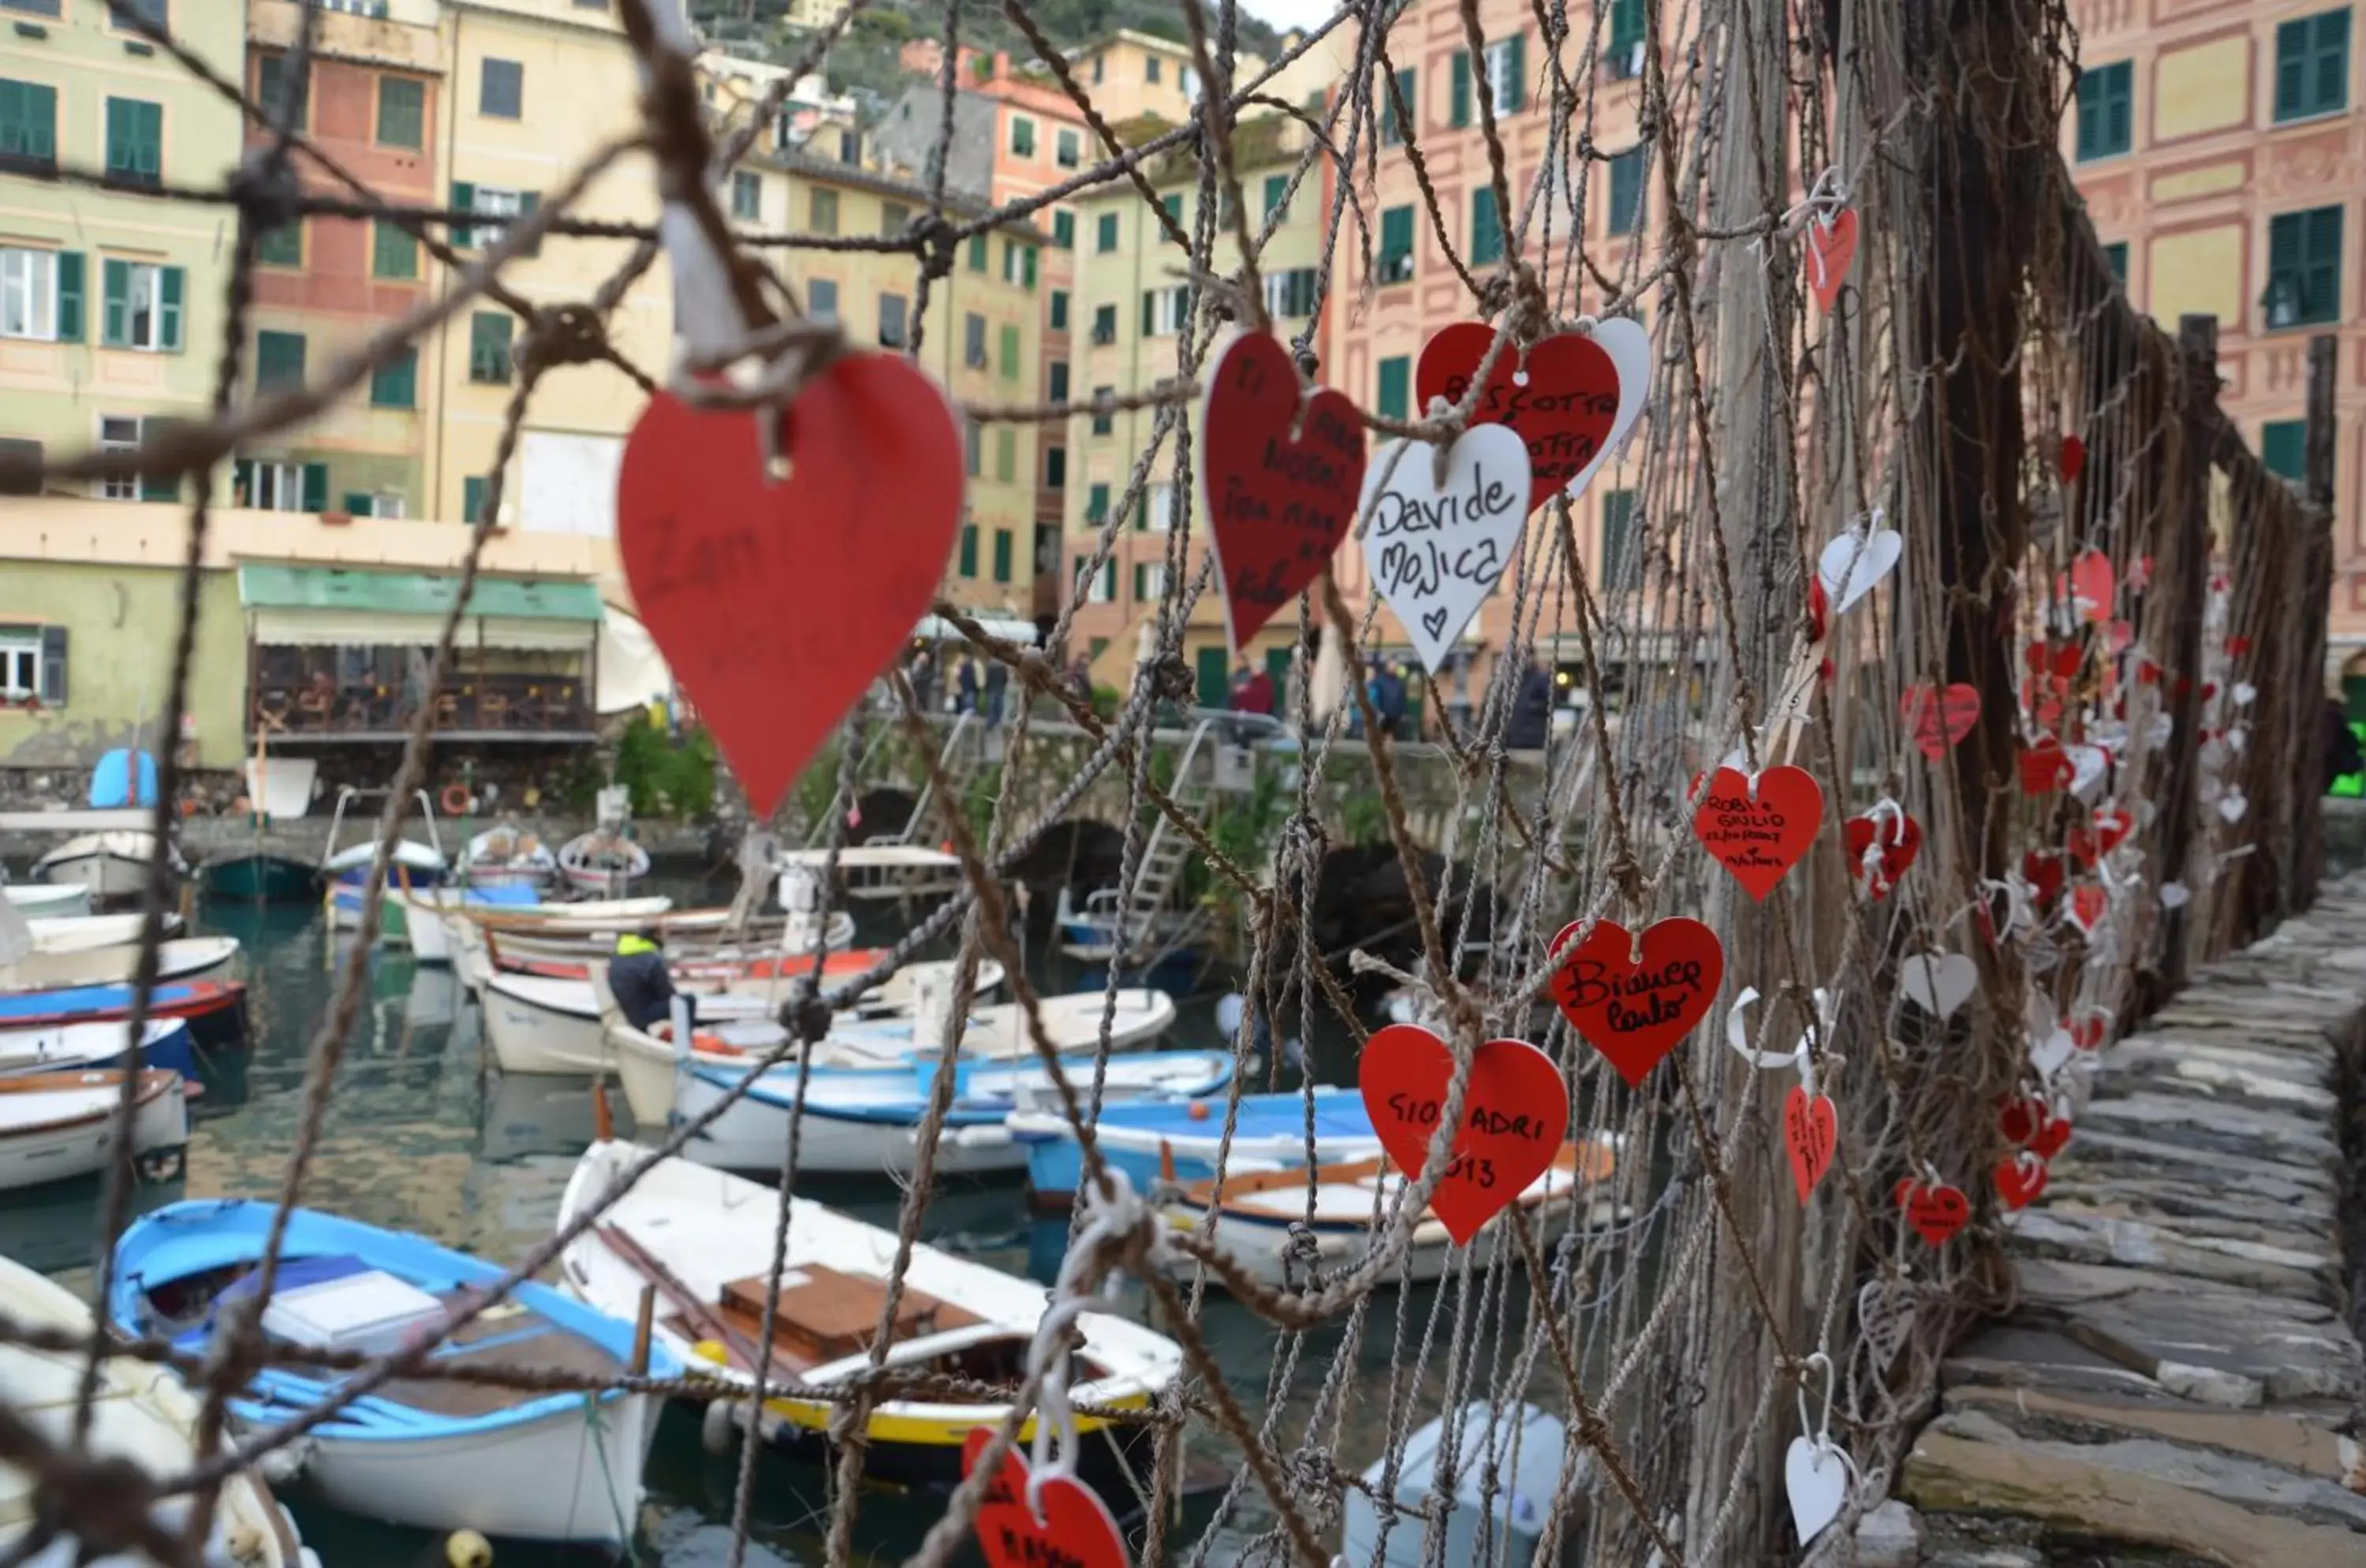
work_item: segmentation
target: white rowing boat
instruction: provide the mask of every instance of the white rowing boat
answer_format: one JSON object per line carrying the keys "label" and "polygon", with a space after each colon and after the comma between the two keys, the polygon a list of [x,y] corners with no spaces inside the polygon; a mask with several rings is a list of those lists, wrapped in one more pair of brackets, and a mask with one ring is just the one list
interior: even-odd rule
{"label": "white rowing boat", "polygon": [[[0,992],[40,991],[128,984],[135,976],[140,949],[135,945],[60,953],[34,953],[11,964],[0,964]],[[241,951],[239,940],[229,935],[170,939],[158,945],[158,981],[196,979],[227,964]]]}
{"label": "white rowing boat", "polygon": [[[106,1168],[118,1156],[115,1119],[123,1092],[123,1073],[109,1069],[0,1076],[0,1190],[13,1190],[91,1174]],[[189,1137],[183,1080],[178,1074],[159,1068],[140,1072],[128,1154],[144,1177],[166,1180],[178,1173]]]}

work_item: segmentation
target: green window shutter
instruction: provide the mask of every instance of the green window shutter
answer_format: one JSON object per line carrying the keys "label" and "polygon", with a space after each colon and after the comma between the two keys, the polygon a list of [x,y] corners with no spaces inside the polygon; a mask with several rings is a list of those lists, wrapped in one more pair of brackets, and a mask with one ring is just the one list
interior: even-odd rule
{"label": "green window shutter", "polygon": [[[475,187],[471,182],[454,181],[451,186],[450,209],[456,212],[473,211]],[[448,230],[448,244],[456,249],[468,249],[473,245],[473,230],[466,225],[455,223]]]}
{"label": "green window shutter", "polygon": [[2277,28],[2274,118],[2280,121],[2331,113],[2346,108],[2350,27],[2349,9],[2342,8],[2284,23]]}
{"label": "green window shutter", "polygon": [[1020,375],[1020,330],[1015,324],[1004,323],[1000,329],[999,354],[1001,377],[1006,379],[1017,379]]}
{"label": "green window shutter", "polygon": [[1378,367],[1377,412],[1384,417],[1399,420],[1407,419],[1410,399],[1411,362],[1408,356],[1393,356],[1380,361]]}
{"label": "green window shutter", "polygon": [[2107,243],[2102,247],[2106,263],[2115,279],[2124,287],[2126,283],[2129,254],[2129,242],[2123,241]]}
{"label": "green window shutter", "polygon": [[177,265],[159,268],[161,276],[160,347],[164,350],[177,352],[184,347],[184,301],[186,283],[185,270]]}
{"label": "green window shutter", "polygon": [[372,378],[370,399],[373,407],[409,410],[416,405],[417,351],[412,347],[375,370]]}
{"label": "green window shutter", "polygon": [[301,267],[303,260],[302,226],[299,220],[273,227],[259,236],[256,243],[255,259],[261,265],[287,267]]}
{"label": "green window shutter", "polygon": [[1016,432],[1010,425],[1003,425],[997,431],[997,453],[996,463],[997,482],[1011,483],[1016,478]]}
{"label": "green window shutter", "polygon": [[995,532],[992,556],[993,580],[999,583],[1009,583],[1012,580],[1013,554],[1013,534],[1006,528]]}
{"label": "green window shutter", "polygon": [[[521,191],[520,197],[519,217],[521,220],[531,218],[538,211],[540,193],[535,191]],[[541,244],[537,242],[524,248],[519,254],[525,256],[537,256],[539,253]]]}
{"label": "green window shutter", "polygon": [[256,383],[258,390],[267,391],[301,387],[304,379],[307,343],[303,334],[265,330],[256,333]]}
{"label": "green window shutter", "polygon": [[1388,209],[1382,213],[1380,252],[1378,260],[1379,281],[1384,285],[1409,281],[1414,275],[1413,259],[1414,243],[1414,210],[1410,206]]}
{"label": "green window shutter", "polygon": [[1493,186],[1482,186],[1473,191],[1470,252],[1470,261],[1472,265],[1489,265],[1500,260],[1504,253],[1504,234]]}
{"label": "green window shutter", "polygon": [[101,342],[106,346],[128,346],[130,343],[130,311],[129,307],[130,263],[113,258],[102,258],[103,302]]}
{"label": "green window shutter", "polygon": [[1289,175],[1275,175],[1266,177],[1263,189],[1264,209],[1268,220],[1282,209],[1289,190]]}
{"label": "green window shutter", "polygon": [[464,521],[472,525],[479,521],[484,509],[487,494],[487,480],[481,477],[471,476],[464,479]]}
{"label": "green window shutter", "polygon": [[1053,243],[1063,249],[1073,248],[1075,243],[1075,215],[1067,210],[1054,211],[1053,221]]}
{"label": "green window shutter", "polygon": [[1466,128],[1472,123],[1472,62],[1468,51],[1458,51],[1451,58],[1449,122],[1455,128]]}
{"label": "green window shutter", "polygon": [[1055,290],[1051,293],[1049,302],[1049,326],[1052,331],[1066,331],[1069,327],[1070,293],[1065,290]]}
{"label": "green window shutter", "polygon": [[373,251],[372,276],[377,279],[403,281],[414,280],[419,276],[417,240],[395,222],[383,219],[373,221]]}
{"label": "green window shutter", "polygon": [[2259,456],[2263,466],[2270,472],[2283,479],[2297,481],[2305,479],[2305,450],[2306,424],[2304,420],[2270,421],[2262,426]]}
{"label": "green window shutter", "polygon": [[1038,258],[1035,247],[1031,245],[1021,248],[1021,286],[1031,291],[1038,286]]}
{"label": "green window shutter", "polygon": [[1114,601],[1116,596],[1116,562],[1111,559],[1103,562],[1102,583],[1102,597],[1108,601]]}
{"label": "green window shutter", "polygon": [[1643,177],[1644,152],[1638,148],[1615,156],[1610,163],[1608,231],[1613,235],[1631,233],[1639,226],[1643,202]]}
{"label": "green window shutter", "polygon": [[1142,297],[1140,332],[1145,337],[1152,335],[1155,330],[1156,290],[1144,291]]}
{"label": "green window shutter", "polygon": [[342,499],[342,509],[348,516],[366,517],[371,515],[374,508],[374,500],[371,494],[365,492],[346,492]]}
{"label": "green window shutter", "polygon": [[1120,216],[1115,213],[1106,213],[1099,216],[1097,221],[1097,251],[1102,253],[1113,252],[1118,248],[1120,241]]}
{"label": "green window shutter", "polygon": [[1132,566],[1132,593],[1134,600],[1138,603],[1147,598],[1147,575],[1146,563],[1137,562]]}
{"label": "green window shutter", "polygon": [[[1408,117],[1415,123],[1419,122],[1415,68],[1408,67],[1396,72],[1394,96],[1383,93],[1381,141],[1384,146],[1401,144],[1407,140],[1405,120]],[[1397,97],[1403,98],[1404,112],[1401,116],[1397,107]]]}
{"label": "green window shutter", "polygon": [[58,337],[60,342],[77,343],[83,339],[85,290],[84,256],[79,252],[61,251],[56,259],[57,311],[56,320]]}
{"label": "green window shutter", "polygon": [[1601,581],[1606,588],[1634,586],[1630,580],[1633,573],[1635,491],[1619,489],[1605,494],[1602,515],[1603,530],[1600,561]]}
{"label": "green window shutter", "polygon": [[1107,521],[1110,500],[1110,486],[1105,483],[1096,483],[1089,486],[1085,515],[1087,521],[1098,524]]}
{"label": "green window shutter", "polygon": [[988,238],[984,232],[971,236],[967,251],[967,267],[974,272],[983,273],[987,270],[988,259]]}
{"label": "green window shutter", "polygon": [[1510,112],[1516,112],[1525,106],[1525,32],[1516,32],[1508,39],[1505,53],[1508,81],[1503,85],[1504,100]]}
{"label": "green window shutter", "polygon": [[1169,220],[1177,227],[1181,227],[1183,216],[1183,195],[1178,192],[1170,194],[1161,198],[1160,204]]}
{"label": "green window shutter", "polygon": [[381,145],[415,150],[423,146],[424,87],[421,81],[384,75],[379,77],[376,140]]}
{"label": "green window shutter", "polygon": [[506,384],[511,380],[512,364],[510,349],[513,329],[512,318],[505,312],[481,311],[472,313],[470,330],[469,380],[486,384]]}
{"label": "green window shutter", "polygon": [[0,159],[44,167],[55,165],[56,91],[53,87],[38,84],[0,80]]}
{"label": "green window shutter", "polygon": [[977,574],[978,543],[978,530],[975,524],[963,525],[960,539],[958,570],[960,577],[975,579]]}
{"label": "green window shutter", "polygon": [[[141,500],[151,502],[176,502],[181,497],[180,475],[175,474],[149,475],[141,476]],[[141,422],[141,436],[143,446],[154,442],[181,422],[163,417],[150,417]]]}
{"label": "green window shutter", "polygon": [[316,513],[326,511],[328,502],[328,468],[324,463],[307,463],[302,466],[301,511]]}
{"label": "green window shutter", "polygon": [[2124,153],[2132,148],[2133,67],[2131,62],[2123,61],[2090,68],[2081,73],[2078,87],[2077,157],[2082,161]]}
{"label": "green window shutter", "polygon": [[1644,28],[1643,0],[1613,0],[1610,27],[1610,47],[1614,56],[1628,57],[1643,41]]}

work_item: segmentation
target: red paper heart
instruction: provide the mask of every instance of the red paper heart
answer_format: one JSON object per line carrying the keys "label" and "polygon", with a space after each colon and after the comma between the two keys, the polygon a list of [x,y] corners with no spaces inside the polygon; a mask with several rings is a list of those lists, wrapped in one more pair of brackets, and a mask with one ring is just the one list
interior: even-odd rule
{"label": "red paper heart", "polygon": [[[1564,1143],[1569,1119],[1568,1090],[1560,1071],[1543,1051],[1519,1040],[1493,1040],[1482,1044],[1473,1057],[1461,1126],[1452,1141],[1448,1169],[1429,1206],[1457,1243],[1465,1243],[1547,1169]],[[1444,1041],[1419,1026],[1395,1023],[1374,1033],[1362,1048],[1358,1076],[1361,1093],[1377,1135],[1391,1159],[1410,1177],[1419,1178],[1452,1078],[1453,1056]]]}
{"label": "red paper heart", "polygon": [[2018,757],[2021,785],[2023,795],[2039,795],[2066,788],[2075,777],[2075,766],[2055,737],[2045,736],[2024,748]]}
{"label": "red paper heart", "polygon": [[2043,1160],[2026,1161],[2015,1156],[2008,1156],[1997,1161],[1992,1174],[2000,1200],[2010,1211],[2022,1210],[2044,1191],[2048,1179],[2048,1168]]}
{"label": "red paper heart", "polygon": [[[1039,1523],[1027,1499],[1030,1472],[1027,1461],[1015,1449],[1006,1454],[977,1512],[975,1529],[989,1568],[1128,1568],[1129,1557],[1121,1529],[1106,1504],[1081,1482],[1070,1476],[1053,1476],[1040,1489],[1044,1518]],[[993,1435],[986,1427],[975,1428],[963,1446],[963,1476],[972,1472]]]}
{"label": "red paper heart", "polygon": [[2033,851],[2025,853],[2022,864],[2022,877],[2031,886],[2034,899],[2040,908],[2047,907],[2059,896],[2066,875],[2062,856],[2058,852]]}
{"label": "red paper heart", "polygon": [[1349,399],[1331,389],[1317,389],[1302,404],[1297,368],[1287,349],[1267,333],[1244,333],[1223,347],[1211,371],[1199,456],[1231,640],[1237,649],[1323,571],[1354,523],[1364,472],[1365,441],[1360,417]]}
{"label": "red paper heart", "polygon": [[1827,635],[1829,619],[1829,597],[1819,574],[1809,576],[1807,598],[1807,637],[1810,644],[1821,643]]}
{"label": "red paper heart", "polygon": [[2239,658],[2249,650],[2250,639],[2247,637],[2239,636],[2228,638],[2225,645],[2227,654],[2232,658]]}
{"label": "red paper heart", "polygon": [[[1843,827],[1843,844],[1854,874],[1875,899],[1884,899],[1917,857],[1923,838],[1919,824],[1910,816],[1899,815],[1877,820],[1869,815],[1848,818]],[[1877,832],[1881,842],[1877,854],[1868,862],[1867,852],[1874,847]]]}
{"label": "red paper heart", "polygon": [[807,383],[783,418],[789,476],[775,484],[765,477],[755,413],[696,411],[665,392],[650,399],[623,453],[617,483],[617,543],[637,610],[761,818],[769,817],[827,735],[904,646],[933,601],[962,519],[963,446],[940,388],[898,356],[860,352],[844,355]]}
{"label": "red paper heart", "polygon": [[2084,660],[2084,649],[2078,643],[2073,641],[2032,643],[2025,650],[2025,661],[2032,675],[2051,676],[2059,681],[2067,681],[2076,675]]}
{"label": "red paper heart", "polygon": [[2075,558],[2067,578],[2066,596],[2079,602],[2074,605],[2081,619],[2098,623],[2111,616],[2117,577],[2110,558],[2100,550],[2090,548]]}
{"label": "red paper heart", "polygon": [[2095,811],[2090,823],[2074,827],[2067,835],[2067,846],[2070,854],[2083,866],[2090,866],[2119,845],[2133,829],[2134,820],[2128,813],[2114,808]]}
{"label": "red paper heart", "polygon": [[1753,799],[1748,776],[1736,769],[1721,768],[1711,777],[1692,824],[1696,837],[1755,899],[1763,900],[1812,846],[1820,828],[1822,807],[1821,791],[1811,774],[1794,766],[1774,766],[1760,772]]}
{"label": "red paper heart", "polygon": [[2106,1019],[2100,1012],[2091,1012],[2076,1021],[2066,1024],[2074,1044],[2083,1050],[2094,1050],[2102,1043],[2107,1027]]}
{"label": "red paper heart", "polygon": [[1557,935],[1552,948],[1560,954],[1551,981],[1553,998],[1572,1025],[1631,1087],[1639,1087],[1657,1064],[1699,1022],[1715,1000],[1722,977],[1724,954],[1716,933],[1698,920],[1675,917],[1656,922],[1642,933],[1639,961],[1630,934],[1617,923],[1603,919],[1582,943],[1561,950],[1579,927],[1572,923]]}
{"label": "red paper heart", "polygon": [[2149,554],[2138,558],[2131,566],[2126,575],[2126,585],[2133,591],[2140,592],[2148,587],[2150,578],[2154,570],[2154,559]]}
{"label": "red paper heart", "polygon": [[2066,486],[2075,483],[2082,471],[2086,458],[2086,449],[2082,439],[2075,434],[2065,436],[2061,443],[2058,459],[2058,468],[2062,481]]}
{"label": "red paper heart", "polygon": [[1910,1225],[1932,1247],[1941,1247],[1961,1230],[1969,1219],[1969,1205],[1966,1193],[1950,1185],[1931,1186],[1906,1178],[1897,1184],[1894,1196]]}
{"label": "red paper heart", "polygon": [[2147,685],[2157,684],[2161,679],[2163,671],[2159,665],[2149,660],[2140,660],[2137,667],[2136,677],[2139,684]]}
{"label": "red paper heart", "polygon": [[2067,1145],[2074,1127],[2068,1118],[2055,1116],[2045,1100],[2033,1096],[2007,1100],[2000,1110],[1998,1129],[2008,1144],[2027,1149],[2042,1159],[2050,1159]]}
{"label": "red paper heart", "polygon": [[2106,890],[2098,884],[2082,883],[2072,890],[2069,907],[2070,919],[2084,931],[2091,933],[2101,921],[2107,909],[2108,900]]}
{"label": "red paper heart", "polygon": [[[1508,344],[1495,357],[1470,423],[1503,423],[1520,434],[1528,446],[1532,473],[1531,511],[1563,491],[1602,451],[1617,422],[1621,391],[1617,365],[1608,353],[1584,333],[1560,333],[1541,339],[1529,348],[1525,360]],[[1495,337],[1493,326],[1460,321],[1437,332],[1424,346],[1415,371],[1416,413],[1426,411],[1435,396],[1459,405]]]}
{"label": "red paper heart", "polygon": [[1809,288],[1824,311],[1831,311],[1838,299],[1859,243],[1859,220],[1853,209],[1843,208],[1828,218],[1820,216],[1808,223],[1806,269]]}
{"label": "red paper heart", "polygon": [[1914,736],[1916,746],[1930,761],[1937,762],[1977,725],[1980,711],[1980,696],[1976,687],[1958,682],[1941,690],[1932,682],[1925,682],[1908,688],[1900,696],[1900,714]]}
{"label": "red paper heart", "polygon": [[1814,1188],[1830,1168],[1835,1155],[1837,1133],[1836,1115],[1831,1098],[1820,1094],[1809,1096],[1803,1087],[1795,1086],[1786,1093],[1784,1110],[1785,1138],[1796,1190],[1803,1207],[1809,1200]]}

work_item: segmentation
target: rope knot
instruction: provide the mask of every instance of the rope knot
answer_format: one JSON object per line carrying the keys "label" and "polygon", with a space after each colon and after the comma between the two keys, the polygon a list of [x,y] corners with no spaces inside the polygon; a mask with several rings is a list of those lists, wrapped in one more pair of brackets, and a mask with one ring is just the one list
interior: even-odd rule
{"label": "rope knot", "polygon": [[242,162],[228,178],[228,196],[249,222],[257,240],[262,235],[301,220],[300,188],[290,162],[260,149]]}
{"label": "rope knot", "polygon": [[925,276],[932,280],[951,276],[955,265],[957,238],[954,224],[941,214],[925,213],[915,219],[907,229],[905,237],[914,245]]}
{"label": "rope knot", "polygon": [[806,1046],[817,1045],[829,1036],[834,1018],[833,1011],[825,1000],[806,987],[801,994],[794,996],[782,1006],[777,1021],[784,1031]]}
{"label": "rope knot", "polygon": [[1179,705],[1189,705],[1196,699],[1197,681],[1194,671],[1184,661],[1179,651],[1169,651],[1161,655],[1153,666],[1151,676],[1155,694]]}
{"label": "rope knot", "polygon": [[556,366],[584,365],[603,361],[610,351],[603,321],[592,307],[582,302],[536,309],[513,355],[522,375],[531,378]]}

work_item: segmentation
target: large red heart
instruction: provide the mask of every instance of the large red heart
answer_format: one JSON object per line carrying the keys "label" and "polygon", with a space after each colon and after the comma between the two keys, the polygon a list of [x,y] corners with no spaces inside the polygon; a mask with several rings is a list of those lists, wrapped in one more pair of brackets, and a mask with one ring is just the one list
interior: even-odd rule
{"label": "large red heart", "polygon": [[2051,736],[2045,736],[2025,747],[2019,755],[2018,760],[2022,792],[2028,795],[2040,795],[2067,787],[2076,776],[2076,768],[2057,739]]}
{"label": "large red heart", "polygon": [[2070,919],[2084,931],[2091,934],[2103,919],[2108,907],[2107,890],[2098,884],[2082,883],[2072,889],[2069,908]]}
{"label": "large red heart", "polygon": [[[1457,1243],[1467,1243],[1496,1214],[1546,1171],[1564,1143],[1569,1119],[1568,1089],[1560,1071],[1543,1051],[1519,1040],[1493,1040],[1474,1053],[1460,1128],[1452,1138],[1448,1168],[1429,1206]],[[1415,1179],[1419,1177],[1450,1085],[1455,1063],[1446,1042],[1419,1026],[1395,1023],[1374,1033],[1362,1048],[1358,1075],[1361,1093],[1378,1138],[1394,1164]]]}
{"label": "large red heart", "polygon": [[1560,953],[1551,981],[1553,998],[1573,1026],[1631,1087],[1638,1087],[1659,1062],[1699,1022],[1715,1000],[1722,978],[1724,955],[1719,939],[1708,926],[1685,917],[1658,920],[1641,934],[1639,959],[1630,932],[1614,922],[1603,919],[1583,942],[1561,950],[1578,928],[1573,922],[1556,936],[1552,948]]}
{"label": "large red heart", "polygon": [[2096,810],[2090,823],[2074,827],[2067,835],[2067,846],[2071,855],[2083,866],[2090,866],[2119,846],[2134,829],[2134,818],[2127,812],[2114,808]]}
{"label": "large red heart", "polygon": [[1910,1225],[1930,1245],[1936,1248],[1950,1239],[1969,1221],[1969,1204],[1965,1193],[1951,1185],[1928,1185],[1905,1178],[1897,1184],[1894,1196]]}
{"label": "large red heart", "polygon": [[2106,1018],[2099,1011],[2090,1011],[2076,1021],[2065,1021],[2075,1045],[2079,1049],[2092,1051],[2100,1047],[2103,1041],[2108,1025]]}
{"label": "large red heart", "polygon": [[[1617,421],[1621,392],[1617,366],[1609,354],[1584,333],[1560,333],[1541,339],[1528,348],[1524,366],[1518,351],[1508,344],[1495,357],[1470,422],[1505,424],[1521,435],[1528,446],[1532,473],[1531,511],[1561,491],[1603,451]],[[1416,413],[1425,413],[1434,396],[1459,405],[1496,335],[1493,327],[1460,321],[1444,328],[1425,344],[1415,370]]]}
{"label": "large red heart", "polygon": [[[1098,1495],[1072,1476],[1053,1476],[1039,1491],[1044,1517],[1039,1523],[1027,1497],[1030,1471],[1026,1461],[1015,1449],[1006,1453],[977,1512],[975,1529],[986,1559],[995,1568],[1128,1568],[1128,1553],[1116,1518]],[[994,1434],[984,1427],[973,1430],[963,1446],[963,1476],[972,1472]]]}
{"label": "large red heart", "polygon": [[1908,688],[1900,697],[1900,715],[1913,733],[1917,747],[1929,761],[1937,762],[1976,726],[1980,713],[1980,698],[1977,688],[1962,682],[1939,689],[1934,682],[1925,682]]}
{"label": "large red heart", "polygon": [[1301,401],[1297,368],[1287,349],[1267,333],[1246,333],[1234,338],[1220,353],[1211,373],[1199,458],[1233,645],[1239,649],[1323,571],[1354,523],[1366,463],[1361,417],[1346,395],[1321,388]]}
{"label": "large red heart", "polygon": [[829,731],[904,646],[933,601],[961,523],[963,490],[962,443],[940,388],[898,356],[850,352],[807,383],[782,418],[790,473],[775,483],[765,475],[756,413],[700,411],[663,392],[651,399],[626,441],[616,486],[618,548],[637,611],[761,818],[769,817]]}
{"label": "large red heart", "polygon": [[1823,310],[1831,312],[1838,299],[1859,243],[1859,220],[1854,209],[1844,208],[1828,217],[1819,216],[1807,224],[1807,277],[1811,290]]}
{"label": "large red heart", "polygon": [[1822,794],[1813,776],[1796,766],[1774,766],[1759,773],[1753,796],[1748,774],[1723,767],[1708,779],[1707,791],[1692,821],[1696,836],[1755,899],[1763,900],[1812,846],[1820,825]]}
{"label": "large red heart", "polygon": [[1820,1094],[1809,1095],[1803,1087],[1795,1086],[1786,1093],[1784,1110],[1785,1138],[1796,1190],[1803,1207],[1808,1201],[1815,1187],[1831,1166],[1835,1153],[1837,1134],[1836,1114],[1831,1098]]}
{"label": "large red heart", "polygon": [[[1878,819],[1869,815],[1848,818],[1843,827],[1843,844],[1854,874],[1875,899],[1884,899],[1917,857],[1922,840],[1921,829],[1912,817],[1901,814]],[[1869,856],[1878,833],[1880,848]]]}
{"label": "large red heart", "polygon": [[2075,558],[2066,581],[2057,581],[2057,596],[2071,601],[2078,615],[2087,622],[2100,622],[2110,618],[2118,576],[2109,558],[2099,549],[2088,548]]}
{"label": "large red heart", "polygon": [[2018,1156],[2009,1155],[1996,1161],[1992,1175],[2000,1200],[2009,1210],[2021,1211],[2043,1193],[2048,1179],[2048,1168],[2043,1159],[2025,1159]]}

